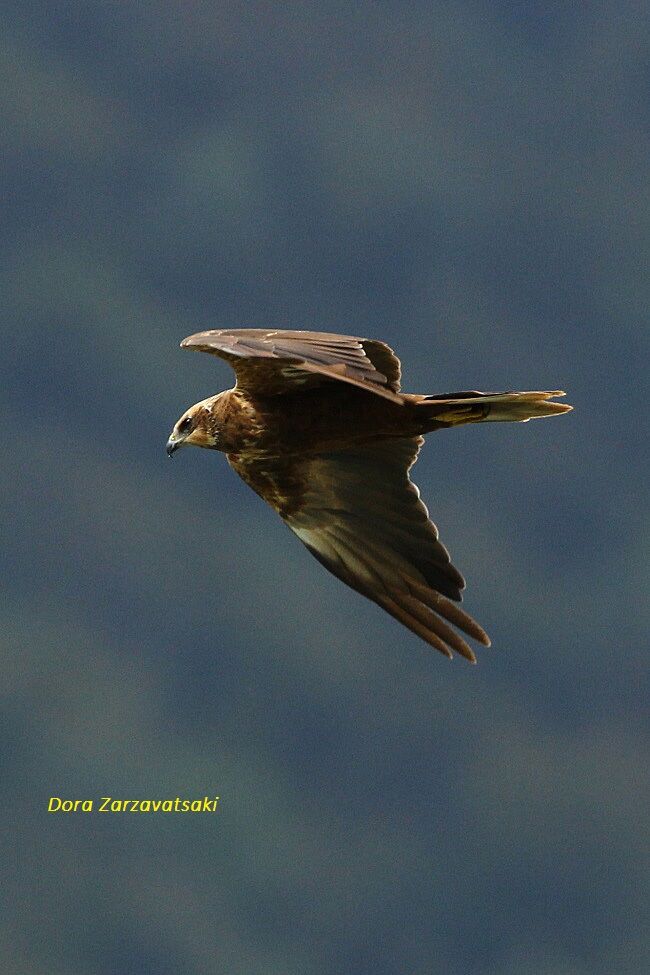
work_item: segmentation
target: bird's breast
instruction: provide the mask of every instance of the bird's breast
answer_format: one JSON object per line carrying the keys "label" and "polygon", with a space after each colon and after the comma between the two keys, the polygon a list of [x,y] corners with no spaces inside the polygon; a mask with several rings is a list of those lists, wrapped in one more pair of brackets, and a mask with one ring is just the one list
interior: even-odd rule
{"label": "bird's breast", "polygon": [[244,456],[251,462],[271,458],[342,449],[377,436],[404,435],[408,411],[399,405],[343,384],[332,384],[332,388],[319,388],[290,395],[269,396],[263,399],[252,399],[236,389],[218,403],[219,448],[226,452]]}

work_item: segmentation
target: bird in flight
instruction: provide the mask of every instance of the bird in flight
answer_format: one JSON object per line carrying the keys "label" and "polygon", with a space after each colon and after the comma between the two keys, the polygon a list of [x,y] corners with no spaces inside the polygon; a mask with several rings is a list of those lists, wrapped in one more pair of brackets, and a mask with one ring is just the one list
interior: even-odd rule
{"label": "bird in flight", "polygon": [[426,395],[400,393],[400,360],[384,342],[321,332],[253,329],[219,330],[200,332],[183,340],[181,347],[210,353],[230,362],[236,373],[236,386],[193,405],[175,424],[166,446],[170,456],[182,446],[192,445],[224,452],[233,470],[278,513],[320,563],[339,579],[374,602],[434,648],[451,658],[454,651],[474,663],[476,657],[465,636],[489,647],[491,641],[482,627],[458,605],[466,582],[453,564],[409,474],[427,433],[468,423],[527,420],[567,412],[572,407],[553,401],[562,391],[484,393],[471,391]]}

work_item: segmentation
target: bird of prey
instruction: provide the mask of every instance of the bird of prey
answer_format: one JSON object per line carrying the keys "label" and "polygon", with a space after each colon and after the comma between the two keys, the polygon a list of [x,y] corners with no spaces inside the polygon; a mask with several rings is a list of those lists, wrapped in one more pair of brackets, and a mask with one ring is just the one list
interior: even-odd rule
{"label": "bird of prey", "polygon": [[253,329],[221,330],[199,332],[183,340],[181,347],[207,352],[228,361],[236,372],[236,386],[193,405],[175,424],[166,447],[170,456],[182,446],[192,445],[224,452],[233,470],[276,511],[320,563],[347,585],[375,602],[415,634],[449,658],[453,650],[473,663],[476,655],[459,631],[481,644],[491,645],[485,630],[458,605],[465,582],[438,536],[438,531],[409,476],[426,433],[473,422],[521,421],[564,413],[572,407],[551,401],[563,391],[483,393],[475,390],[429,395],[400,393],[400,361],[392,350],[381,341],[319,332]]}

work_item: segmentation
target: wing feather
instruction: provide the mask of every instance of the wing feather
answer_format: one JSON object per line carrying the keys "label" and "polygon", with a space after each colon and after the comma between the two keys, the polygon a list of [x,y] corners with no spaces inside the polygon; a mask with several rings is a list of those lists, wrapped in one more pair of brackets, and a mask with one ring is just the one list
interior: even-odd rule
{"label": "wing feather", "polygon": [[335,381],[348,383],[399,403],[400,362],[394,352],[382,342],[350,336],[303,331],[250,329],[222,330],[199,332],[184,339],[180,346],[217,355],[230,363],[236,371],[238,388],[252,396],[267,396],[278,395]]}
{"label": "wing feather", "polygon": [[474,663],[475,655],[467,642],[452,626],[487,646],[490,638],[476,621],[457,605],[465,584],[462,575],[455,568],[408,473],[417,456],[422,437],[386,439],[335,452],[296,459],[289,468],[286,460],[270,467],[268,458],[264,463],[266,481],[252,476],[250,461],[245,468],[240,457],[230,460],[235,470],[280,512],[275,499],[293,490],[292,504],[281,509],[285,521],[319,562],[343,582],[370,599],[437,650],[451,657],[454,651]]}

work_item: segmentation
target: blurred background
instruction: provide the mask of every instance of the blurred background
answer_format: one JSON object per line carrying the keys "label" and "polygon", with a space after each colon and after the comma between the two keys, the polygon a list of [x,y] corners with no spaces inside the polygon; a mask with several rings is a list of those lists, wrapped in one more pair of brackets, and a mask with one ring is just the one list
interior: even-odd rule
{"label": "blurred background", "polygon": [[[638,3],[368,2],[61,4],[25,0],[2,7],[1,64],[3,401],[3,812],[9,875],[2,887],[3,971],[23,975],[105,975],[116,972],[252,975],[402,975],[635,975],[648,970],[647,697],[647,468],[643,462],[648,281],[647,19]],[[414,477],[468,586],[465,605],[494,639],[475,667],[444,659],[324,571],[216,453],[195,450],[168,460],[163,449],[171,426],[190,404],[232,384],[227,365],[177,348],[184,335],[210,327],[273,326],[348,332],[387,340],[402,356],[406,390],[565,388],[576,411],[555,421],[467,428],[430,436]],[[47,798],[204,796],[222,796],[216,816],[48,816]]]}

